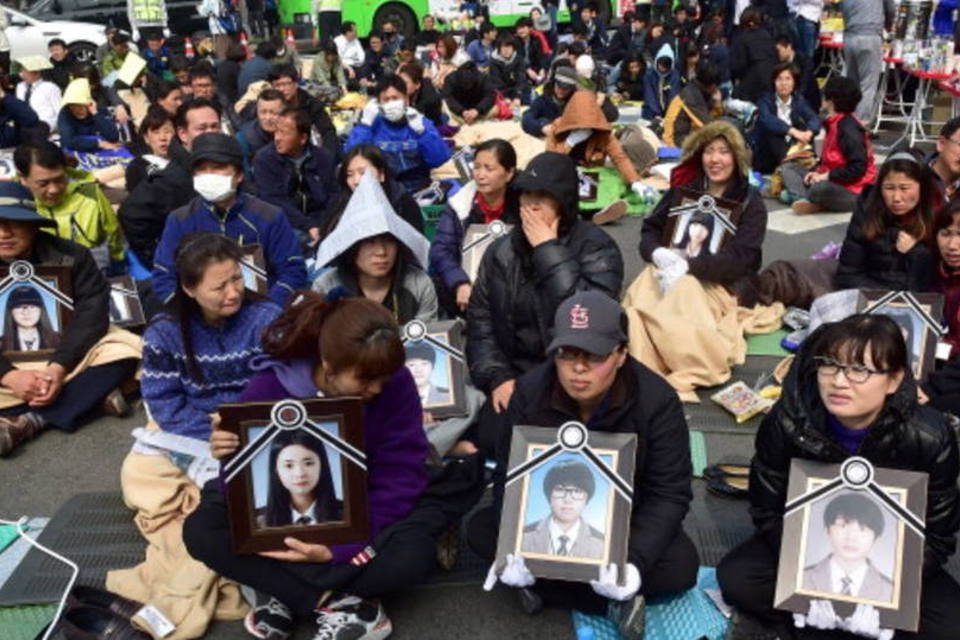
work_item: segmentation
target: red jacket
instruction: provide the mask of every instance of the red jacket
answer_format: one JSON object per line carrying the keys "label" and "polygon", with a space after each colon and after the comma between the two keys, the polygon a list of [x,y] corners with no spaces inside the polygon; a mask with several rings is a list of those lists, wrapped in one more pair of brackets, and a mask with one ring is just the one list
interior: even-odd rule
{"label": "red jacket", "polygon": [[824,121],[825,136],[820,162],[815,171],[820,172],[828,171],[830,181],[839,184],[855,194],[860,194],[865,186],[874,183],[877,173],[871,139],[863,126],[853,114],[835,114]]}

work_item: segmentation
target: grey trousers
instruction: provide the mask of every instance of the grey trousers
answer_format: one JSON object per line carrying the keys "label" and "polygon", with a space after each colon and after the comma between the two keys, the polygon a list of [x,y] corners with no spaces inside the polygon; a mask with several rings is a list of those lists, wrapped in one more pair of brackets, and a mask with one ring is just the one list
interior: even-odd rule
{"label": "grey trousers", "polygon": [[862,97],[855,114],[864,124],[868,124],[873,118],[875,113],[875,101],[882,69],[882,37],[878,35],[866,35],[844,34],[844,55],[846,76],[859,84],[862,93]]}
{"label": "grey trousers", "polygon": [[802,180],[809,170],[793,162],[782,165],[782,173],[784,186],[791,194],[818,204],[828,212],[846,212],[854,210],[857,196],[841,185],[828,180],[817,183],[809,188]]}

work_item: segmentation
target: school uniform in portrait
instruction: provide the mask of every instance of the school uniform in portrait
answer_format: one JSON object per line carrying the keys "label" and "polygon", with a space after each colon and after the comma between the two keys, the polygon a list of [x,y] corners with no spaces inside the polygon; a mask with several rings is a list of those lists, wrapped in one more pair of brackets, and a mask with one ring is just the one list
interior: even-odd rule
{"label": "school uniform in portrait", "polygon": [[421,401],[424,407],[440,406],[449,404],[452,400],[451,392],[448,388],[435,386],[431,383],[426,394],[421,396]]}
{"label": "school uniform in portrait", "polygon": [[257,508],[255,512],[255,522],[258,529],[270,527],[289,526],[309,526],[323,524],[327,522],[333,522],[342,520],[342,502],[338,500],[335,503],[335,513],[331,514],[326,517],[319,515],[316,510],[316,502],[305,512],[300,512],[295,509],[290,509],[290,517],[289,522],[268,524],[268,511],[266,506]]}
{"label": "school uniform in portrait", "polygon": [[892,602],[893,594],[893,582],[881,572],[868,560],[864,564],[860,569],[847,576],[841,567],[836,564],[830,555],[819,562],[804,569],[803,576],[803,590],[821,593],[832,593],[844,595],[844,576],[850,579],[849,596],[879,602]]}
{"label": "school uniform in portrait", "polygon": [[602,559],[604,554],[605,542],[603,534],[580,518],[575,526],[569,530],[563,531],[553,520],[551,515],[533,524],[524,527],[521,548],[521,552],[555,555],[576,558]]}

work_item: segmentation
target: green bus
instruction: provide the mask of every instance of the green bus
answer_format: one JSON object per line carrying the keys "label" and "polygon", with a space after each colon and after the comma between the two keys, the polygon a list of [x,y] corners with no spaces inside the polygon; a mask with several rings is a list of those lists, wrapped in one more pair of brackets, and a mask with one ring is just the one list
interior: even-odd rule
{"label": "green bus", "polygon": [[[342,0],[342,20],[356,22],[360,37],[367,37],[371,31],[378,30],[385,21],[392,21],[397,27],[397,31],[406,36],[414,34],[425,15],[430,14],[440,18],[455,16],[461,3],[457,0]],[[315,19],[313,0],[279,0],[280,17],[283,28],[293,28],[297,40],[310,40],[311,29]],[[513,26],[518,18],[528,15],[531,9],[543,6],[538,0],[488,0],[487,4],[492,22],[498,26]],[[610,17],[622,15],[623,9],[634,3],[623,0],[599,0],[599,13],[606,24],[610,24]],[[566,0],[561,0],[558,21],[564,23],[569,21],[569,13]]]}

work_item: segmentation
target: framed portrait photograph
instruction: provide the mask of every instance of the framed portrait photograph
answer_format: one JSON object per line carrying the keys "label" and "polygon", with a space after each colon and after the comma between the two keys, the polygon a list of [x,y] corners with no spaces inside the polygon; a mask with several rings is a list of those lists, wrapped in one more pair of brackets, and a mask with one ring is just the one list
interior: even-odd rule
{"label": "framed portrait photograph", "polygon": [[812,600],[829,600],[838,616],[848,618],[858,604],[869,604],[879,611],[880,627],[916,631],[918,622],[928,477],[926,473],[877,468],[861,457],[852,457],[838,465],[795,459],[791,465],[774,606],[780,609],[807,614]]}
{"label": "framed portrait photograph", "polygon": [[578,187],[578,196],[580,200],[592,201],[597,199],[598,194],[600,177],[599,172],[578,169],[579,184]]}
{"label": "framed portrait photograph", "polygon": [[293,536],[305,542],[335,544],[365,541],[369,536],[366,459],[363,448],[362,403],[359,398],[334,399],[285,400],[274,403],[242,403],[222,405],[219,409],[221,427],[240,435],[240,450],[223,465],[223,473],[227,486],[227,497],[234,552],[244,553],[284,549],[283,537]]}
{"label": "framed portrait photograph", "polygon": [[267,295],[269,291],[269,287],[267,269],[262,247],[258,244],[246,245],[240,247],[243,254],[241,262],[241,269],[244,279],[245,286],[248,290]]}
{"label": "framed portrait photograph", "polygon": [[597,579],[599,567],[614,563],[622,567],[626,562],[632,504],[637,434],[622,434],[590,432],[581,423],[569,422],[557,428],[517,426],[513,429],[506,486],[500,524],[496,561],[501,570],[508,554],[522,555],[528,568],[537,577],[584,582]]}
{"label": "framed portrait photograph", "polygon": [[489,224],[470,224],[464,234],[464,240],[462,248],[462,265],[469,278],[471,283],[475,282],[483,256],[492,243],[497,239],[509,233],[513,226],[499,221],[495,221]]}
{"label": "framed portrait photograph", "polygon": [[69,266],[55,266],[37,265],[24,261],[15,261],[9,265],[0,267],[0,307],[4,312],[1,338],[3,355],[12,361],[46,360],[59,346],[64,332],[72,319],[74,305],[70,270]]}
{"label": "framed portrait photograph", "polygon": [[742,211],[742,204],[687,189],[676,189],[668,220],[664,230],[663,245],[681,252],[687,258],[694,258],[704,253],[715,254],[719,252],[727,241],[735,235]]}
{"label": "framed portrait photograph", "polygon": [[942,322],[944,300],[942,295],[937,293],[915,293],[904,291],[863,290],[859,293],[858,312],[885,315],[894,320],[900,328],[907,346],[912,371],[916,380],[923,380],[934,368],[938,342],[943,334]]}
{"label": "framed portrait photograph", "polygon": [[145,325],[146,321],[144,312],[138,291],[131,276],[118,276],[110,279],[110,299],[109,303],[110,323],[122,327],[135,327]]}
{"label": "framed portrait photograph", "polygon": [[466,411],[465,384],[466,372],[463,350],[463,322],[459,320],[427,323],[415,319],[403,327],[403,343],[405,351],[405,363],[415,381],[424,411],[430,413],[435,418],[444,418],[464,415]]}

